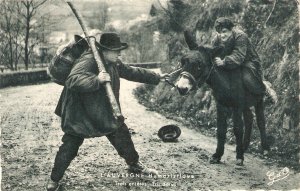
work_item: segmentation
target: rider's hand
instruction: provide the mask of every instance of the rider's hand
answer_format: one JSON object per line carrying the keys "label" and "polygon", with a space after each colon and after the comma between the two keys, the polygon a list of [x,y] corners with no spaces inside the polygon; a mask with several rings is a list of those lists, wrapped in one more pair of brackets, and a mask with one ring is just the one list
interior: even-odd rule
{"label": "rider's hand", "polygon": [[160,74],[160,81],[167,81],[170,77],[171,76],[167,73],[163,73],[165,74]]}
{"label": "rider's hand", "polygon": [[110,75],[108,73],[104,72],[100,72],[98,75],[98,77],[100,81],[101,84],[104,84],[106,82],[110,82],[111,80]]}
{"label": "rider's hand", "polygon": [[214,61],[217,66],[223,66],[225,64],[223,60],[219,57],[216,57]]}

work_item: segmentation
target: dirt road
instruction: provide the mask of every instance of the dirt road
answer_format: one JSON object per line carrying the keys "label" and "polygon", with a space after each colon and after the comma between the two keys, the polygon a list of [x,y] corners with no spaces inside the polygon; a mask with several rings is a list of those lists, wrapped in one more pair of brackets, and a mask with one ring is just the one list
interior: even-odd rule
{"label": "dirt road", "polygon": [[[215,150],[215,138],[209,138],[174,121],[168,119],[154,112],[147,111],[145,107],[139,105],[132,94],[132,90],[139,84],[125,81],[121,81],[121,99],[123,115],[127,118],[126,122],[131,129],[133,140],[140,155],[141,161],[150,167],[156,168],[162,176],[158,178],[144,177],[128,177],[125,162],[121,159],[105,137],[101,138],[86,139],[79,151],[79,155],[72,163],[62,180],[63,186],[61,190],[77,191],[92,190],[118,191],[123,190],[212,190],[256,190],[260,189],[267,190],[275,189],[282,190],[288,190],[300,188],[300,175],[295,173],[290,169],[271,164],[265,159],[248,154],[245,157],[245,164],[242,168],[234,165],[235,158],[234,147],[227,144],[224,157],[222,158],[223,164],[214,165],[208,164],[208,159]],[[39,191],[44,190],[45,182],[48,178],[53,164],[54,158],[60,144],[60,140],[63,133],[60,129],[60,120],[53,112],[60,94],[62,87],[52,83],[0,89],[0,95],[2,142],[1,155],[2,177],[1,191]],[[178,124],[183,131],[177,143],[163,143],[157,136],[158,127],[168,124]]]}

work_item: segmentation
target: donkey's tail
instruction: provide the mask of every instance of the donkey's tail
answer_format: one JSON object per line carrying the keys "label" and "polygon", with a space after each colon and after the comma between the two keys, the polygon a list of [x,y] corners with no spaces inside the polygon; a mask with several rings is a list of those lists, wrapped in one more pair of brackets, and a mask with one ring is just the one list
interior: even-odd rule
{"label": "donkey's tail", "polygon": [[278,100],[277,93],[275,91],[272,87],[272,84],[268,81],[263,81],[264,84],[266,88],[266,92],[267,96],[271,97],[271,98],[275,104],[276,102],[277,104]]}

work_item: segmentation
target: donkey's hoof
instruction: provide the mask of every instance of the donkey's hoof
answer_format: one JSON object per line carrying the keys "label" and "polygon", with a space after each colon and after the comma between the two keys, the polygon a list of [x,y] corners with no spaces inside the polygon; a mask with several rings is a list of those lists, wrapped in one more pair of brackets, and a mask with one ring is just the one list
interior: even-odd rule
{"label": "donkey's hoof", "polygon": [[219,157],[212,156],[209,161],[211,165],[212,164],[220,164],[221,162],[220,163],[221,158]]}
{"label": "donkey's hoof", "polygon": [[236,164],[238,166],[243,166],[243,161],[245,160],[241,159],[236,159],[235,165]]}

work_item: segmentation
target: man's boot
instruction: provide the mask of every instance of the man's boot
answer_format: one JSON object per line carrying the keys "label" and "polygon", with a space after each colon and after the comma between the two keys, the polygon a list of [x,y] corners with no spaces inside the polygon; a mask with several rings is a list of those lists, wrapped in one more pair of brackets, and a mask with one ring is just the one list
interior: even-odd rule
{"label": "man's boot", "polygon": [[141,174],[148,175],[158,176],[158,171],[154,169],[148,168],[140,162],[130,165],[128,165],[128,172],[131,173]]}
{"label": "man's boot", "polygon": [[47,182],[46,189],[48,191],[58,191],[60,186],[59,182],[52,181],[51,179]]}

